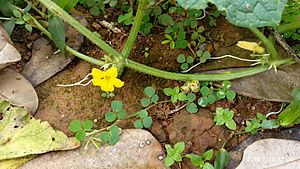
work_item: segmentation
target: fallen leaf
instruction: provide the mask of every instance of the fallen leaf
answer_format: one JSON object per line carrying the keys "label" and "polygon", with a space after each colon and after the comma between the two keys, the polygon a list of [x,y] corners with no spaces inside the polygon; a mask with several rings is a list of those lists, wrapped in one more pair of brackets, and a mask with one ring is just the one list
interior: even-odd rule
{"label": "fallen leaf", "polygon": [[48,122],[43,122],[40,120],[34,118],[29,114],[27,110],[22,107],[11,105],[7,100],[0,100],[0,111],[1,115],[0,126],[0,161],[10,159],[27,156],[34,154],[40,154],[52,151],[74,149],[80,146],[80,142],[73,138],[69,138],[63,133],[59,131],[55,130],[50,126]]}
{"label": "fallen leaf", "polygon": [[0,70],[0,94],[9,100],[14,104],[26,106],[25,107],[30,111],[31,115],[35,113],[38,107],[38,98],[34,88],[32,87],[31,83],[27,80],[20,74],[8,68],[7,68]]}

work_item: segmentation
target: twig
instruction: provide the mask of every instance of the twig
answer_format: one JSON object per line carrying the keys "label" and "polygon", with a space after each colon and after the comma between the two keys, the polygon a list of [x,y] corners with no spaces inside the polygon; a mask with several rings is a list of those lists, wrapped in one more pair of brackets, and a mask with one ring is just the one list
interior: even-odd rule
{"label": "twig", "polygon": [[170,111],[168,114],[169,115],[175,113],[179,111],[188,105],[187,104],[186,102],[185,104],[180,107]]}
{"label": "twig", "polygon": [[280,110],[274,112],[270,112],[266,114],[266,118],[267,118],[271,115],[278,114],[282,111],[285,104],[283,102],[280,109]]}
{"label": "twig", "polygon": [[269,28],[269,29],[274,37],[277,43],[294,58],[297,63],[300,63],[300,59],[299,57],[292,48],[288,45],[284,39],[274,28],[270,27]]}

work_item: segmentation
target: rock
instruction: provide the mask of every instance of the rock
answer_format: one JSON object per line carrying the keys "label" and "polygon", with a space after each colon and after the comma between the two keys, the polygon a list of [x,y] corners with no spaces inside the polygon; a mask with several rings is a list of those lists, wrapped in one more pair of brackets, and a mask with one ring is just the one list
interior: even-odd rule
{"label": "rock", "polygon": [[210,147],[214,147],[217,149],[221,147],[225,138],[226,130],[219,126],[216,126],[212,118],[212,113],[206,109],[202,109],[196,114],[192,114],[186,111],[187,110],[182,110],[180,114],[174,116],[174,121],[167,128],[169,135],[170,144],[174,144],[178,142],[183,141],[190,145],[186,145],[187,149],[190,151],[202,153]]}
{"label": "rock", "polygon": [[45,169],[74,169],[78,168],[85,169],[128,169],[132,168],[137,169],[162,169],[167,168],[164,166],[164,162],[159,160],[158,157],[165,156],[161,146],[155,138],[148,132],[144,130],[138,129],[130,129],[122,131],[121,140],[114,146],[102,145],[98,150],[91,144],[89,145],[88,150],[84,150],[84,145],[79,149],[75,150],[59,152],[55,152],[42,155],[30,161],[19,169],[30,169],[34,168]]}
{"label": "rock", "polygon": [[[48,79],[54,75],[58,72],[64,69],[72,60],[74,56],[71,56],[69,53],[65,52],[65,54],[61,53],[55,54],[56,49],[48,40],[44,38],[40,38],[33,42],[33,47],[31,60],[26,64],[22,73],[32,84],[34,86],[36,86]],[[84,37],[72,27],[65,24],[66,36],[69,39],[65,42],[74,49],[79,51],[80,46],[84,41]],[[76,16],[75,18],[79,19],[83,25],[87,25],[87,22],[84,17]]]}
{"label": "rock", "polygon": [[0,69],[4,68],[5,67],[14,62],[16,62],[20,60],[21,58],[21,56],[19,52],[14,48],[10,39],[9,40],[9,36],[5,30],[1,25],[0,27]]}
{"label": "rock", "polygon": [[243,159],[237,169],[250,169],[260,167],[258,168],[262,168],[283,169],[300,168],[300,142],[291,140],[277,139],[264,139],[255,142],[246,148],[244,152]]}
{"label": "rock", "polygon": [[250,145],[256,141],[263,139],[269,138],[273,138],[284,139],[300,141],[300,137],[299,132],[300,132],[300,128],[290,128],[292,129],[288,129],[280,131],[273,131],[267,132],[269,131],[260,132],[256,134],[251,136],[242,142],[237,146],[230,151],[229,153],[229,157],[228,164],[226,168],[227,169],[232,169],[237,167],[241,161],[242,159],[244,150]]}
{"label": "rock", "polygon": [[38,98],[34,88],[32,87],[31,83],[27,80],[20,74],[8,68],[7,68],[0,70],[0,95],[1,95],[8,99],[14,104],[25,106],[30,112],[33,115],[36,111],[38,107]]}

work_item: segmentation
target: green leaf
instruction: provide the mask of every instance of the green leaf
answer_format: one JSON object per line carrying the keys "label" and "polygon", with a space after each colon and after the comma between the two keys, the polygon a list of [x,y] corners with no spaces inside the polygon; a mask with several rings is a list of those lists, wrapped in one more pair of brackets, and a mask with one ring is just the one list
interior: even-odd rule
{"label": "green leaf", "polygon": [[189,67],[188,63],[185,63],[181,64],[180,68],[182,69],[180,70],[187,70]]}
{"label": "green leaf", "polygon": [[169,167],[173,165],[175,161],[174,160],[172,157],[167,156],[165,159],[165,166]]}
{"label": "green leaf", "polygon": [[101,12],[98,6],[92,6],[94,7],[90,8],[89,13],[94,16],[98,16]]}
{"label": "green leaf", "polygon": [[228,158],[229,156],[228,152],[224,149],[223,148],[219,150],[216,154],[216,159],[214,163],[214,165],[215,169],[224,169],[226,166],[228,162]]}
{"label": "green leaf", "polygon": [[178,4],[186,9],[204,9],[207,7],[207,3],[210,2],[214,3],[217,7],[219,11],[224,11],[227,13],[226,18],[227,20],[236,26],[245,27],[249,28],[252,27],[274,26],[278,26],[281,20],[281,16],[287,0],[271,0],[267,1],[263,0],[249,1],[239,0],[235,0],[235,4],[230,0],[213,1],[209,0],[191,0],[187,1],[183,0],[177,0]]}
{"label": "green leaf", "polygon": [[274,129],[280,127],[280,126],[277,120],[273,119],[272,120],[268,120],[264,121],[260,124],[260,127],[264,129]]}
{"label": "green leaf", "polygon": [[153,13],[156,17],[157,16],[161,15],[162,11],[161,7],[159,6],[155,6],[153,9]]}
{"label": "green leaf", "polygon": [[65,41],[65,33],[64,24],[61,18],[57,16],[50,16],[48,19],[48,29],[51,35],[53,41],[56,47],[63,53],[64,53]]}
{"label": "green leaf", "polygon": [[115,145],[119,142],[120,138],[120,136],[118,135],[111,135],[111,137],[109,139],[109,144],[111,145]]}
{"label": "green leaf", "polygon": [[72,0],[68,1],[68,2],[64,8],[65,11],[69,12],[75,7],[79,0]]}
{"label": "green leaf", "polygon": [[180,154],[179,153],[175,153],[173,156],[174,161],[179,162],[183,161],[182,160],[182,158]]}
{"label": "green leaf", "polygon": [[198,99],[198,105],[202,107],[206,107],[208,105],[208,101],[207,97],[202,97]]}
{"label": "green leaf", "polygon": [[295,123],[292,122],[295,122],[299,120],[300,116],[300,88],[294,88],[292,92],[293,99],[291,103],[279,114],[278,119],[280,123],[280,125],[285,126],[287,126]]}
{"label": "green leaf", "polygon": [[149,86],[145,88],[144,91],[145,95],[149,97],[149,98],[153,96],[155,93],[155,89],[153,87]]}
{"label": "green leaf", "polygon": [[164,88],[163,91],[165,95],[169,96],[173,95],[173,89],[171,88]]}
{"label": "green leaf", "polygon": [[91,130],[93,126],[93,122],[89,120],[85,120],[83,124],[83,128],[86,132],[87,131]]}
{"label": "green leaf", "polygon": [[182,153],[184,151],[185,147],[185,143],[183,142],[179,142],[175,144],[174,147],[175,151],[178,153]]}
{"label": "green leaf", "polygon": [[16,9],[12,11],[14,12],[13,13],[15,17],[20,18],[22,17],[22,15],[20,11]]}
{"label": "green leaf", "polygon": [[178,95],[178,100],[181,101],[186,101],[187,99],[187,97],[185,93],[180,92]]}
{"label": "green leaf", "polygon": [[4,22],[3,27],[4,25],[5,30],[7,31],[10,36],[11,36],[12,33],[15,26],[15,24],[14,20],[12,20]]}
{"label": "green leaf", "polygon": [[231,82],[229,81],[223,81],[222,84],[222,88],[225,89],[230,89],[231,87]]}
{"label": "green leaf", "polygon": [[151,102],[153,103],[157,103],[159,98],[157,94],[154,94],[151,98]]}
{"label": "green leaf", "polygon": [[113,102],[112,100],[111,107],[112,108],[114,112],[120,112],[118,111],[122,110],[122,106],[123,106],[121,101],[118,101],[114,100]]}
{"label": "green leaf", "polygon": [[192,64],[194,62],[194,58],[192,56],[188,56],[186,61],[187,61],[188,64]]}
{"label": "green leaf", "polygon": [[211,90],[206,86],[202,86],[204,87],[201,87],[200,91],[202,95],[202,96],[206,96],[210,94],[211,92]]}
{"label": "green leaf", "polygon": [[202,160],[201,156],[200,156],[196,154],[186,154],[185,157],[189,158],[194,166],[200,166],[200,165],[202,161]]}
{"label": "green leaf", "polygon": [[116,125],[112,125],[114,126],[110,127],[109,131],[111,135],[119,135],[120,131],[119,127]]}
{"label": "green leaf", "polygon": [[163,14],[158,17],[158,21],[161,25],[166,26],[170,25],[174,25],[174,21],[173,21],[172,17],[166,14]]}
{"label": "green leaf", "polygon": [[203,167],[203,169],[214,169],[214,166],[208,162],[206,162]]}
{"label": "green leaf", "polygon": [[75,134],[76,139],[80,140],[78,141],[83,141],[85,139],[86,135],[85,131],[81,130],[79,131]]}
{"label": "green leaf", "polygon": [[162,45],[170,43],[172,41],[170,40],[165,40],[160,43],[162,44],[164,44]]}
{"label": "green leaf", "polygon": [[138,129],[142,129],[143,127],[143,123],[141,119],[137,120],[134,122],[134,127]]}
{"label": "green leaf", "polygon": [[213,104],[216,100],[216,96],[212,94],[211,94],[207,96],[208,102],[209,104]]}
{"label": "green leaf", "polygon": [[185,56],[183,54],[179,54],[181,55],[178,55],[177,60],[178,63],[184,63],[186,60]]}
{"label": "green leaf", "polygon": [[218,98],[223,99],[225,98],[226,94],[223,90],[219,90],[216,94]]}
{"label": "green leaf", "polygon": [[77,132],[81,130],[82,130],[82,125],[80,121],[81,120],[74,120],[70,123],[69,127],[69,130],[73,132]]}
{"label": "green leaf", "polygon": [[105,114],[105,118],[107,122],[112,122],[116,120],[116,114],[112,112],[109,112]]}
{"label": "green leaf", "polygon": [[193,32],[191,36],[192,41],[193,40],[196,40],[198,38],[199,34],[198,32]]}
{"label": "green leaf", "polygon": [[143,111],[142,109],[139,113],[139,117],[142,119],[146,118],[147,116],[148,118],[148,112],[147,111],[143,109]]}
{"label": "green leaf", "polygon": [[148,98],[142,98],[140,101],[140,102],[143,107],[147,107],[151,104],[151,100]]}
{"label": "green leaf", "polygon": [[257,118],[260,120],[266,120],[268,118],[266,116],[260,113],[257,113]]}
{"label": "green leaf", "polygon": [[198,109],[196,104],[194,103],[188,103],[186,108],[188,112],[193,113],[193,114],[198,112]]}
{"label": "green leaf", "polygon": [[211,149],[207,151],[202,155],[204,159],[204,160],[208,161],[212,159],[213,155],[213,150]]}
{"label": "green leaf", "polygon": [[108,142],[110,137],[109,133],[107,132],[102,132],[101,131],[100,136],[101,141],[106,142]]}
{"label": "green leaf", "polygon": [[236,130],[236,124],[234,120],[232,119],[226,122],[225,123],[226,127],[231,130]]}
{"label": "green leaf", "polygon": [[237,94],[233,91],[227,91],[226,94],[226,98],[231,101],[233,101],[236,95]]}
{"label": "green leaf", "polygon": [[195,101],[196,97],[197,96],[193,93],[188,93],[187,96],[187,100],[188,102],[192,102]]}
{"label": "green leaf", "polygon": [[27,31],[32,32],[32,26],[30,24],[26,24],[25,26],[26,30],[29,30]]}
{"label": "green leaf", "polygon": [[152,118],[149,116],[148,116],[142,120],[143,122],[143,126],[146,128],[150,128],[152,124]]}
{"label": "green leaf", "polygon": [[123,109],[117,113],[117,116],[119,120],[123,120],[126,116],[126,110]]}

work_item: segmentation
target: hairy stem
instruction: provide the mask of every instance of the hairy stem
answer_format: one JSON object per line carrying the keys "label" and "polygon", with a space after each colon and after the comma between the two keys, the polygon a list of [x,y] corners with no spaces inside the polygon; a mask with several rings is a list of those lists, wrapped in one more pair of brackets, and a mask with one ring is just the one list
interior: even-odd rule
{"label": "hairy stem", "polygon": [[130,53],[135,41],[139,31],[146,8],[147,2],[149,0],[140,0],[139,3],[138,9],[136,15],[134,19],[134,22],[132,27],[127,41],[123,50],[122,51],[122,56],[126,58],[127,58]]}
{"label": "hairy stem", "polygon": [[267,50],[270,54],[273,61],[274,60],[279,59],[279,56],[274,46],[271,41],[267,38],[266,37],[261,31],[258,30],[260,29],[254,28],[248,28],[260,39],[267,49]]}

